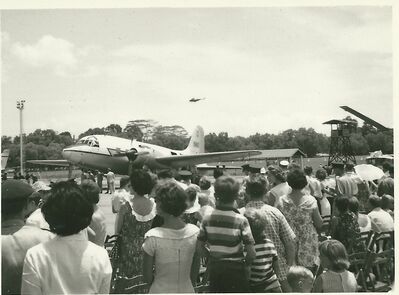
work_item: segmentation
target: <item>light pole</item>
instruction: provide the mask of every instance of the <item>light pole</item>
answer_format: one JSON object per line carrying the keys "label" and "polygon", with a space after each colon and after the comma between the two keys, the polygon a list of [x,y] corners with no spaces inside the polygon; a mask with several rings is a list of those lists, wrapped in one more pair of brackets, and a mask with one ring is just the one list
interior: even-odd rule
{"label": "light pole", "polygon": [[24,174],[23,163],[23,119],[22,112],[24,108],[24,106],[25,100],[17,100],[17,109],[21,110],[20,111],[20,172],[22,176]]}

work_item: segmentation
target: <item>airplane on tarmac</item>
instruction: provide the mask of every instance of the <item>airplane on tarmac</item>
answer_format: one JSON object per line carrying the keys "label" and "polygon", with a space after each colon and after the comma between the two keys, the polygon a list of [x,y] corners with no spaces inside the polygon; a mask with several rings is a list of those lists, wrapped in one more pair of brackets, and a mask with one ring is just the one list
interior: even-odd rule
{"label": "airplane on tarmac", "polygon": [[74,165],[81,168],[97,170],[105,170],[109,167],[115,173],[124,175],[128,174],[130,165],[133,168],[140,168],[146,166],[151,169],[173,168],[177,168],[211,162],[220,162],[249,157],[260,154],[260,151],[250,150],[221,152],[205,153],[204,132],[201,126],[197,126],[192,135],[189,144],[185,150],[174,150],[156,145],[107,135],[90,135],[79,139],[75,145],[65,148],[62,152],[64,160],[29,160],[28,162],[34,164],[61,166],[69,166]]}
{"label": "airplane on tarmac", "polygon": [[197,102],[201,100],[205,100],[207,98],[192,98],[188,101],[191,102]]}

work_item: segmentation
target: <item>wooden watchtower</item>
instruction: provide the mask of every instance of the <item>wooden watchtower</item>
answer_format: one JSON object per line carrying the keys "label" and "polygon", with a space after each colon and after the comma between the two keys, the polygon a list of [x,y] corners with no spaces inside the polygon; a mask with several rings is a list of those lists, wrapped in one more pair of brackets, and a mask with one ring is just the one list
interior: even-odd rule
{"label": "wooden watchtower", "polygon": [[357,126],[356,122],[348,120],[332,120],[322,123],[331,125],[331,134],[330,149],[328,161],[329,167],[331,163],[348,163],[352,162],[356,166],[356,159],[354,155],[350,140],[351,133],[355,131]]}

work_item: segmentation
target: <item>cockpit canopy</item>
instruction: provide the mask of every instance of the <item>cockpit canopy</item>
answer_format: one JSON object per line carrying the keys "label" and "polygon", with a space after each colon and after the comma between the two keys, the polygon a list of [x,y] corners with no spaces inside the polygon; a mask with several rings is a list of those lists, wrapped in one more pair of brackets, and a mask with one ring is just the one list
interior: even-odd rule
{"label": "cockpit canopy", "polygon": [[87,145],[91,147],[99,147],[99,143],[98,139],[94,136],[87,136],[78,140],[77,144]]}

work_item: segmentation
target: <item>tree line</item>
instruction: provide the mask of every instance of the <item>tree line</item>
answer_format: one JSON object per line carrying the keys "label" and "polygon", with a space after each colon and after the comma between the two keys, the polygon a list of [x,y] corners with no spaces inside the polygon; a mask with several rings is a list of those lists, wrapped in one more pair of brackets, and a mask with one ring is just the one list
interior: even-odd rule
{"label": "tree line", "polygon": [[[205,134],[205,148],[207,152],[255,149],[272,149],[299,148],[309,157],[313,157],[318,153],[329,153],[329,136],[317,132],[312,128],[287,129],[279,134],[259,133],[246,137],[240,136],[230,137],[227,132]],[[91,128],[80,134],[78,139],[88,135],[101,134],[142,141],[178,150],[185,149],[189,141],[189,135],[183,127],[178,125],[164,126],[153,120],[132,120],[123,128],[118,124],[111,124],[106,127],[99,127]],[[24,136],[24,146],[25,160],[33,160],[62,159],[62,149],[72,144],[76,141],[68,131],[58,133],[51,129],[38,129]],[[384,153],[393,153],[393,133],[388,131],[383,132],[366,123],[360,127],[356,125],[351,135],[352,147],[355,155],[365,155],[372,151],[380,150]],[[12,167],[18,166],[20,161],[19,146],[20,140],[19,136],[12,137],[3,135],[1,144],[3,149],[10,149],[10,154],[7,166]],[[357,123],[354,119],[347,117],[349,119]]]}

